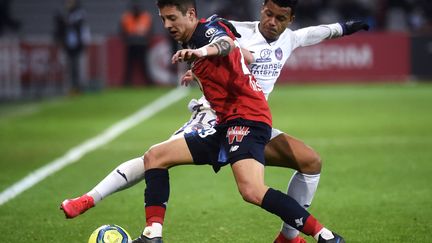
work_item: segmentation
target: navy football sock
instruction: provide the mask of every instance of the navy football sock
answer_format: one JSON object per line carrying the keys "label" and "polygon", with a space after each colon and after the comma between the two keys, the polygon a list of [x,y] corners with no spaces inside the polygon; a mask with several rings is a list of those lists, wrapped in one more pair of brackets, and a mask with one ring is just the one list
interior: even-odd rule
{"label": "navy football sock", "polygon": [[160,169],[150,169],[145,172],[145,179],[147,187],[146,186],[144,197],[145,195],[145,206],[161,206],[165,207],[166,202],[168,201],[170,188],[169,181],[169,175],[167,169]]}
{"label": "navy football sock", "polygon": [[154,221],[155,222],[163,224],[165,214],[166,204],[169,198],[169,175],[167,169],[151,169],[145,172],[145,179],[147,187],[146,187],[144,195],[145,197],[145,205],[146,217],[147,225],[151,225]]}
{"label": "navy football sock", "polygon": [[262,203],[261,207],[267,211],[274,214],[278,216],[286,223],[300,231],[302,231],[307,219],[311,215],[291,197],[279,191],[269,188],[264,197]]}

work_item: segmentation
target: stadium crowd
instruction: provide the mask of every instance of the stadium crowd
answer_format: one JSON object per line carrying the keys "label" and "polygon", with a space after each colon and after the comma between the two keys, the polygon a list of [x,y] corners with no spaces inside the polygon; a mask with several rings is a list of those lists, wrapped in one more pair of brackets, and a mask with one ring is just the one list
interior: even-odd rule
{"label": "stadium crowd", "polygon": [[[63,89],[70,86],[74,90],[97,90],[104,85],[99,81],[106,77],[100,62],[93,62],[91,77],[85,66],[79,70],[80,65],[86,62],[88,48],[91,44],[98,43],[104,40],[122,37],[126,45],[133,42],[137,39],[134,35],[126,35],[127,31],[119,31],[125,11],[138,2],[142,10],[149,13],[154,20],[159,18],[157,9],[153,5],[154,1],[139,0],[111,1],[101,2],[97,0],[66,0],[59,1],[51,0],[36,2],[32,0],[0,0],[0,52],[9,53],[0,58],[3,67],[12,67],[17,66],[10,57],[20,50],[20,45],[16,45],[13,50],[9,47],[10,43],[26,42],[28,47],[35,40],[43,40],[47,43],[62,43],[61,47],[66,47],[66,40],[71,40],[68,30],[77,29],[81,22],[63,21],[68,16],[77,21],[79,15],[72,12],[84,13],[86,31],[87,35],[79,34],[79,37],[89,36],[78,43],[73,51],[69,48],[63,48],[70,58],[68,63],[64,57],[50,65],[53,49],[45,48],[47,65],[33,65],[37,68],[51,66],[50,70],[32,70],[33,66],[21,72],[14,71],[10,68],[3,68],[0,74],[0,84],[9,88],[3,88],[0,98],[5,96],[10,97],[26,93],[18,90],[37,90],[29,92],[42,96],[38,93],[52,90]],[[289,27],[294,30],[305,27],[346,21],[350,19],[364,20],[371,27],[371,31],[395,31],[407,33],[413,36],[424,37],[432,34],[432,0],[299,0],[293,24]],[[263,0],[197,0],[199,17],[207,17],[216,14],[227,19],[245,21],[258,20]],[[144,81],[125,67],[116,71],[120,76],[111,76],[108,82],[128,85],[132,83],[145,84],[153,84],[153,79],[157,83],[154,73],[141,72],[145,76]],[[138,68],[146,70],[145,65],[151,65],[164,62],[145,63],[137,64],[136,60],[148,55],[143,50],[137,51],[133,48],[124,52],[134,55],[126,55],[123,66],[129,67],[127,60],[135,63]],[[159,21],[151,21],[147,36],[161,36],[167,33]],[[164,84],[176,83],[177,72],[176,68],[171,68],[164,77]],[[75,10],[69,13],[65,8],[65,4],[69,2],[77,1],[80,11]],[[95,48],[92,53],[96,61],[104,57]],[[170,43],[172,51],[178,47],[175,41]],[[144,38],[141,44],[145,49],[149,41]],[[29,58],[25,59],[30,63],[32,53],[26,51]],[[22,88],[22,83],[33,84]],[[52,88],[49,83],[59,83]],[[26,74],[43,73],[43,75],[28,75]],[[66,23],[72,24],[75,28],[70,28]],[[66,68],[72,71],[65,75]],[[39,80],[45,80],[41,83],[35,84]]]}
{"label": "stadium crowd", "polygon": [[[432,1],[428,0],[317,0],[299,0],[299,3],[295,21],[292,27],[294,29],[307,26],[337,22],[343,21],[352,18],[366,19],[372,30],[383,31],[387,30],[392,31],[401,31],[417,33],[432,33]],[[209,16],[215,13],[233,20],[253,20],[258,19],[262,1],[258,0],[210,0],[202,1],[198,0],[196,4],[206,6],[201,8],[200,17]],[[25,27],[26,19],[21,19],[16,10],[23,4],[24,0],[0,0],[0,36],[17,32],[21,30],[25,32],[25,28],[19,28],[19,23]],[[152,5],[153,1],[131,0],[134,2],[139,2],[150,11],[157,15]],[[115,11],[111,14],[117,14],[113,19],[118,19],[124,9],[119,9],[119,15]],[[89,21],[90,26],[96,33],[98,28],[93,28],[93,22]],[[125,8],[128,6],[130,1],[125,1]],[[86,2],[81,5],[86,9]],[[233,8],[232,6],[243,6]],[[92,11],[88,11],[89,15]]]}
{"label": "stadium crowd", "polygon": [[[432,1],[424,0],[352,0],[348,1],[344,0],[300,0],[297,11],[296,18],[292,27],[293,29],[315,25],[318,23],[330,23],[343,21],[351,18],[362,19],[366,20],[373,30],[382,31],[386,30],[391,31],[401,31],[419,33],[432,33]],[[259,4],[257,7],[257,0],[248,0],[248,7],[244,8],[232,8],[233,5],[238,6],[230,1],[209,1],[213,2],[208,9],[209,14],[216,12],[230,19],[245,20],[257,19],[259,15]],[[238,5],[245,5],[244,1],[240,1]]]}
{"label": "stadium crowd", "polygon": [[431,31],[432,19],[432,2],[425,0],[355,0],[351,1],[335,0],[303,0],[298,11],[297,16],[301,16],[298,20],[297,24],[304,26],[320,23],[334,22],[344,20],[348,18],[355,18],[367,20],[372,29],[378,30],[401,31],[422,32]]}

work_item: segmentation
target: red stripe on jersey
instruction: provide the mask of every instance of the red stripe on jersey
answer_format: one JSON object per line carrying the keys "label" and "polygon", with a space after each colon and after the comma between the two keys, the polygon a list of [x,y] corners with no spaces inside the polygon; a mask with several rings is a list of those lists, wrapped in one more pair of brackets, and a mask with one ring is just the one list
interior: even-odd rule
{"label": "red stripe on jersey", "polygon": [[226,56],[211,56],[196,61],[192,67],[192,71],[200,83],[205,97],[210,102],[211,106],[216,112],[218,123],[224,123],[233,119],[240,118],[265,123],[272,127],[272,120],[270,110],[264,95],[258,85],[254,77],[250,74],[244,74],[241,61],[242,57],[239,48],[235,48]]}

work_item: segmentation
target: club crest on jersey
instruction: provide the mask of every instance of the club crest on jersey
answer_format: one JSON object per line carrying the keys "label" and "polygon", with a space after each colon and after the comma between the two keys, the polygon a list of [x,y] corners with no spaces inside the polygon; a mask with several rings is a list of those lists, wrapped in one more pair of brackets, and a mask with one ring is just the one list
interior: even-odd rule
{"label": "club crest on jersey", "polygon": [[275,57],[280,61],[281,60],[283,56],[283,52],[281,48],[279,48],[275,50]]}
{"label": "club crest on jersey", "polygon": [[260,54],[260,58],[257,58],[256,61],[258,63],[266,62],[270,62],[273,60],[270,58],[272,51],[273,50],[268,49],[265,49],[261,50]]}
{"label": "club crest on jersey", "polygon": [[217,31],[217,29],[215,28],[210,28],[205,32],[205,36],[208,38],[212,37]]}
{"label": "club crest on jersey", "polygon": [[228,139],[228,143],[231,144],[235,141],[238,142],[242,142],[243,138],[249,134],[250,133],[249,128],[250,127],[238,126],[233,126],[228,129],[226,136]]}

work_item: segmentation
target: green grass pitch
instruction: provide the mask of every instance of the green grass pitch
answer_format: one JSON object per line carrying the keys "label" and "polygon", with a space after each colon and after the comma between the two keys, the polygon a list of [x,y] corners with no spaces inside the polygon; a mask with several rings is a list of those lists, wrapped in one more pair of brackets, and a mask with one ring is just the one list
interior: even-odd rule
{"label": "green grass pitch", "polygon": [[[431,242],[432,192],[432,84],[396,84],[392,85],[356,85],[278,86],[270,98],[275,127],[301,139],[318,151],[324,161],[320,184],[310,210],[322,223],[344,236],[349,243],[418,242]],[[86,242],[92,231],[102,224],[119,224],[135,237],[141,232],[144,223],[143,202],[145,182],[111,196],[83,215],[73,220],[66,220],[58,208],[63,199],[78,196],[87,191],[121,162],[143,154],[149,146],[164,140],[190,117],[186,107],[189,98],[200,96],[199,90],[194,90],[189,96],[128,131],[110,143],[88,154],[77,162],[54,174],[0,207],[0,242]],[[4,104],[0,106],[0,190],[2,191],[34,170],[63,155],[71,148],[100,133],[110,126],[168,91],[163,88],[146,89],[121,89],[86,95],[24,104]],[[229,166],[216,175],[208,166],[185,166],[173,168],[170,173],[171,181],[171,194],[164,231],[164,239],[166,243],[239,242],[272,242],[280,227],[280,219],[258,208],[243,202],[237,190]],[[284,191],[293,171],[289,169],[267,167],[266,180],[268,185]],[[308,242],[314,242],[311,237],[307,237]]]}

